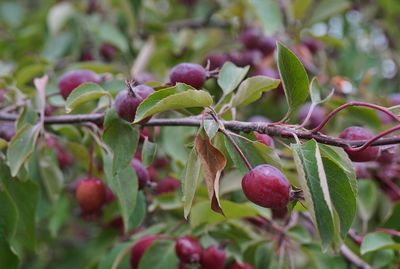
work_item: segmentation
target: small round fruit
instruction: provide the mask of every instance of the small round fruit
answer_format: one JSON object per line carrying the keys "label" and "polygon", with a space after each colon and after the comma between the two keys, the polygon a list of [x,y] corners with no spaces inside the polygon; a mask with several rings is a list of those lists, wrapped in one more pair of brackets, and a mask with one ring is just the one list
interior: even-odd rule
{"label": "small round fruit", "polygon": [[320,49],[321,51],[322,46],[321,42],[318,41],[318,40],[310,38],[304,38],[302,41],[303,45],[305,45],[309,50],[312,54],[316,54]]}
{"label": "small round fruit", "polygon": [[196,263],[200,261],[202,250],[201,246],[196,238],[189,236],[184,236],[176,240],[175,251],[180,260],[185,263]]}
{"label": "small round fruit", "polygon": [[236,262],[232,264],[227,268],[230,269],[253,269],[253,266],[247,263],[241,263],[241,264],[237,262]]}
{"label": "small round fruit", "polygon": [[72,70],[74,71],[70,71],[63,74],[60,79],[58,85],[60,92],[60,93],[64,99],[67,99],[70,94],[73,90],[79,86],[84,83],[90,82],[95,83],[100,83],[101,81],[101,76],[100,76],[94,72],[89,70]]}
{"label": "small round fruit", "polygon": [[257,49],[262,53],[264,57],[267,56],[271,55],[274,51],[276,47],[276,39],[271,37],[265,36],[264,36],[260,38],[257,43]]}
{"label": "small round fruit", "polygon": [[138,241],[132,248],[131,251],[131,255],[130,262],[132,269],[134,269],[138,268],[138,267],[140,260],[144,254],[150,247],[152,244],[157,238],[157,236],[153,235],[146,235],[148,236],[144,236],[140,239]]}
{"label": "small round fruit", "polygon": [[[119,92],[115,99],[114,105],[118,115],[126,121],[131,122],[135,119],[136,112],[138,107],[142,101],[155,91],[154,89],[146,85],[139,85]],[[150,118],[143,120],[144,121],[149,120]],[[130,87],[132,86],[127,86]]]}
{"label": "small round fruit", "polygon": [[175,85],[178,82],[187,84],[197,89],[200,89],[206,81],[207,73],[206,71],[201,65],[193,63],[182,63],[177,65],[171,70],[171,71],[169,75],[170,82]]}
{"label": "small round fruit", "polygon": [[381,153],[377,160],[380,164],[391,164],[395,162],[396,162],[398,154],[398,147],[396,146],[390,146],[383,148],[382,146],[381,151]]}
{"label": "small round fruit", "polygon": [[249,65],[249,66],[253,66],[257,64],[261,61],[262,57],[262,55],[259,51],[255,50],[250,50],[246,51],[240,52],[235,52],[229,53],[229,60],[239,67],[243,67]]}
{"label": "small round fruit", "polygon": [[216,246],[210,246],[202,252],[200,261],[201,267],[203,269],[223,269],[226,259],[226,255],[224,250],[219,248]]}
{"label": "small round fruit", "polygon": [[273,139],[273,138],[266,134],[261,134],[257,132],[253,132],[256,137],[257,140],[261,143],[262,143],[267,146],[270,147],[274,148],[275,146]]}
{"label": "small round fruit", "polygon": [[156,190],[156,194],[160,195],[161,194],[167,193],[174,192],[180,188],[180,181],[174,178],[170,177],[167,177],[162,180],[158,182]]}
{"label": "small round fruit", "polygon": [[206,65],[209,61],[210,67],[209,65],[210,70],[215,70],[213,69],[221,68],[224,64],[224,63],[228,61],[229,59],[228,55],[224,53],[210,53],[206,58],[204,62]]}
{"label": "small round fruit", "polygon": [[257,166],[251,170],[243,177],[242,182],[242,188],[244,193],[249,200],[258,205],[263,207],[276,209],[286,207],[289,201],[290,189],[290,185],[287,179],[283,173],[279,170],[271,165],[267,165],[263,164]]}
{"label": "small round fruit", "polygon": [[240,42],[244,45],[244,47],[251,50],[260,48],[259,47],[259,41],[263,34],[260,29],[254,28],[245,28],[240,34],[239,38]]}
{"label": "small round fruit", "polygon": [[[310,116],[306,125],[307,128],[314,128],[316,127],[325,119],[326,111],[323,107],[317,106],[315,106]],[[302,106],[299,112],[298,117],[300,123],[302,123],[306,118],[309,112],[311,105],[311,103],[307,103]]]}
{"label": "small round fruit", "polygon": [[87,215],[94,214],[99,212],[106,201],[106,188],[102,181],[96,178],[92,177],[88,177],[78,182],[75,194],[76,198],[83,214]]}
{"label": "small round fruit", "polygon": [[[345,149],[350,159],[354,162],[365,162],[372,161],[376,160],[379,156],[380,152],[380,147],[373,147],[371,146],[363,150],[354,152],[350,150]],[[354,127],[349,127],[342,131],[338,138],[340,138],[352,141],[353,140],[367,140],[375,136],[374,134],[367,129],[362,127],[352,126]]]}
{"label": "small round fruit", "polygon": [[108,43],[105,43],[101,45],[99,53],[104,60],[109,61],[113,60],[113,59],[117,53],[117,49],[112,45]]}
{"label": "small round fruit", "polygon": [[141,161],[135,158],[135,159],[132,160],[131,164],[135,171],[136,171],[138,182],[138,186],[139,190],[143,189],[148,183],[150,181],[150,177],[148,171],[145,166],[141,163]]}
{"label": "small round fruit", "polygon": [[353,163],[354,171],[355,169],[357,179],[366,179],[371,178],[371,173],[368,168],[368,166],[364,163]]}

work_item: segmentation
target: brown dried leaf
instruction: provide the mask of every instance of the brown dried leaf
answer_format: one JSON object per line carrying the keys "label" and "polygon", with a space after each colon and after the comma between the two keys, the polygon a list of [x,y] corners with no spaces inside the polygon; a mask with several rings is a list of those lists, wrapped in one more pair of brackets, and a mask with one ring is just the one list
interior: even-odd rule
{"label": "brown dried leaf", "polygon": [[211,209],[218,213],[224,214],[223,213],[220,203],[219,196],[219,182],[221,174],[226,165],[226,159],[222,152],[221,152],[215,147],[211,144],[210,139],[203,133],[201,133],[196,136],[195,143],[195,147],[199,155],[207,187],[209,198],[211,202]]}

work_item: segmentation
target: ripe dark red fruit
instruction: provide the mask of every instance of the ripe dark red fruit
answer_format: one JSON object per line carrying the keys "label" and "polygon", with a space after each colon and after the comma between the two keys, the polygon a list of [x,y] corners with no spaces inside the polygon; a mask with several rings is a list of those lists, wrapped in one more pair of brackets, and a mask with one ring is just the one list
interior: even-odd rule
{"label": "ripe dark red fruit", "polygon": [[150,247],[152,244],[157,238],[157,236],[153,235],[146,235],[148,236],[144,236],[140,239],[138,241],[132,248],[131,251],[131,255],[130,262],[132,269],[136,269],[138,267],[140,260],[144,254]]}
{"label": "ripe dark red fruit", "polygon": [[243,177],[242,182],[242,188],[244,193],[249,200],[258,205],[263,207],[272,208],[282,208],[286,207],[289,201],[290,185],[287,179],[283,173],[279,170],[271,165],[267,165],[263,164],[257,166],[251,170]]}
{"label": "ripe dark red fruit", "polygon": [[[350,159],[354,162],[365,162],[372,161],[376,160],[379,156],[380,152],[380,147],[369,147],[363,150],[354,152],[345,149]],[[362,127],[352,126],[354,127],[349,127],[342,131],[338,138],[349,140],[367,140],[375,136],[374,134],[367,129]]]}
{"label": "ripe dark red fruit", "polygon": [[249,50],[247,51],[239,52],[235,52],[229,53],[229,60],[236,65],[240,67],[243,67],[248,65],[253,66],[257,64],[261,61],[262,57],[262,55],[259,51],[253,50]]}
{"label": "ripe dark red fruit", "polygon": [[[115,99],[115,103],[114,105],[118,115],[126,121],[131,122],[135,119],[136,112],[138,107],[142,101],[154,92],[154,89],[146,85],[139,85],[134,87],[130,86],[127,86],[132,87],[119,92]],[[145,121],[150,119],[150,118],[143,120]]]}
{"label": "ripe dark red fruit", "polygon": [[224,250],[219,248],[216,246],[210,246],[202,252],[200,261],[201,267],[203,269],[223,269],[226,259],[226,255]]}
{"label": "ripe dark red fruit", "polygon": [[253,266],[247,263],[243,263],[241,264],[236,262],[232,264],[227,268],[230,269],[253,269]]}
{"label": "ripe dark red fruit", "polygon": [[368,168],[368,166],[364,163],[353,163],[353,166],[355,170],[357,179],[366,179],[371,178],[371,173]]}
{"label": "ripe dark red fruit", "polygon": [[257,132],[253,132],[256,137],[258,141],[269,147],[275,148],[273,147],[275,147],[274,143],[273,138],[266,134],[261,134]]}
{"label": "ripe dark red fruit", "polygon": [[107,61],[111,61],[115,56],[117,52],[117,49],[112,45],[108,43],[105,43],[101,45],[99,53],[102,58]]}
{"label": "ripe dark red fruit", "polygon": [[184,236],[176,240],[175,251],[178,257],[182,262],[187,263],[196,263],[200,261],[202,250],[201,246],[196,238],[189,236]]}
{"label": "ripe dark red fruit", "polygon": [[244,47],[251,50],[256,49],[258,49],[259,44],[258,43],[261,36],[263,36],[263,34],[260,29],[254,28],[245,28],[240,34],[239,38],[240,42],[244,45]]}
{"label": "ripe dark red fruit", "polygon": [[224,63],[228,61],[229,59],[228,55],[224,53],[210,53],[206,58],[204,62],[205,66],[209,61],[210,67],[209,65],[210,70],[213,70],[217,68],[221,68],[224,64]]}
{"label": "ripe dark red fruit", "polygon": [[380,155],[377,160],[380,164],[391,164],[395,162],[397,158],[398,152],[398,147],[396,146],[388,146],[390,147],[381,148],[381,152]]}
{"label": "ripe dark red fruit", "polygon": [[68,99],[67,98],[73,90],[79,86],[84,83],[90,82],[95,83],[100,83],[101,81],[101,76],[100,76],[94,72],[89,70],[73,70],[75,71],[70,71],[63,74],[60,79],[58,85],[60,92],[60,93],[64,99]]}
{"label": "ripe dark red fruit", "polygon": [[55,153],[56,152],[58,163],[61,169],[64,169],[73,164],[73,158],[71,154],[69,153],[62,147],[54,136],[50,136],[46,138],[46,143],[48,147],[54,149]]}
{"label": "ripe dark red fruit", "polygon": [[161,194],[165,193],[174,192],[180,188],[180,181],[174,178],[170,177],[167,177],[162,180],[158,182],[157,186],[156,191],[157,194]]}
{"label": "ripe dark red fruit", "polygon": [[138,181],[138,186],[139,190],[144,188],[148,183],[150,181],[150,177],[148,171],[144,165],[137,159],[136,158],[132,160],[131,164],[132,166],[136,172]]}
{"label": "ripe dark red fruit", "polygon": [[266,36],[262,36],[258,41],[257,44],[257,48],[264,56],[268,56],[272,54],[274,51],[276,47],[276,39],[271,37]]}
{"label": "ripe dark red fruit", "polygon": [[176,65],[171,71],[169,75],[170,82],[175,85],[178,82],[187,84],[197,89],[199,89],[202,87],[206,80],[207,74],[207,72],[201,65],[193,63],[183,63]]}
{"label": "ripe dark red fruit", "polygon": [[318,40],[310,38],[304,38],[302,41],[303,45],[304,45],[308,48],[310,52],[314,54],[321,50],[322,46],[321,42],[318,41]]}
{"label": "ripe dark red fruit", "polygon": [[[323,107],[317,106],[315,106],[311,114],[305,127],[310,128],[314,128],[316,127],[325,119],[326,111]],[[300,124],[301,123],[305,120],[307,116],[311,106],[311,103],[307,103],[302,106],[300,110],[298,116]]]}
{"label": "ripe dark red fruit", "polygon": [[87,177],[86,179],[80,180],[76,189],[75,195],[81,210],[84,215],[87,215],[99,213],[106,200],[106,188],[102,181],[96,178],[92,177]]}

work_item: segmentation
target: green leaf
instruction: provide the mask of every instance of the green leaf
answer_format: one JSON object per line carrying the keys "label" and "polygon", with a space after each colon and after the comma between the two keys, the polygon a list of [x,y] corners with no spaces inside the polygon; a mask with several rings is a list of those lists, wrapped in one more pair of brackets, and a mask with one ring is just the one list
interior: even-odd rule
{"label": "green leaf", "polygon": [[111,44],[123,52],[127,52],[129,48],[128,43],[128,41],[124,35],[125,34],[122,34],[120,30],[113,25],[108,23],[102,23],[96,28],[98,32],[99,36],[100,39],[105,42]]}
{"label": "green leaf", "polygon": [[117,269],[123,257],[128,254],[129,251],[131,250],[132,244],[131,242],[123,242],[125,243],[120,243],[113,247],[109,253],[105,256],[104,257],[99,264],[98,269]]}
{"label": "green leaf", "polygon": [[7,150],[7,154],[8,164],[11,170],[11,175],[16,176],[20,169],[23,164],[28,160],[32,153],[36,144],[36,141],[39,135],[41,128],[40,124],[33,125],[27,124],[20,128],[9,144]]}
{"label": "green leaf", "polygon": [[18,218],[15,235],[11,243],[12,246],[19,251],[22,248],[26,248],[34,252],[36,245],[36,228],[35,217],[39,196],[39,192],[37,184],[30,180],[22,182],[12,177],[9,170],[2,161],[0,164],[0,181],[14,202],[18,213]]}
{"label": "green leaf", "polygon": [[142,162],[145,166],[149,166],[153,161],[156,155],[157,149],[157,144],[149,141],[148,137],[146,137],[143,143],[142,150],[141,159],[142,157]]}
{"label": "green leaf", "polygon": [[346,0],[324,0],[316,3],[316,4],[313,8],[312,17],[311,15],[307,23],[312,24],[324,21],[337,14],[347,9],[351,6],[350,2]]}
{"label": "green leaf", "polygon": [[139,138],[139,130],[133,127],[127,122],[119,117],[114,108],[107,110],[105,117],[104,124],[104,128],[103,139],[105,143],[110,149],[113,155],[112,162],[113,162],[112,169],[112,173],[114,174],[128,166],[131,162],[135,154]]}
{"label": "green leaf", "polygon": [[358,208],[358,212],[361,219],[366,223],[369,221],[376,211],[378,203],[378,188],[373,180],[360,180],[358,183],[359,188],[358,189],[358,202],[357,204]]}
{"label": "green leaf", "polygon": [[292,10],[294,18],[300,20],[304,18],[309,8],[312,1],[310,0],[294,0],[292,6]]}
{"label": "green leaf", "polygon": [[59,167],[55,154],[53,156],[49,155],[49,151],[45,151],[39,158],[40,174],[42,181],[46,189],[48,197],[49,197],[50,201],[55,202],[59,199],[61,193],[64,187],[64,179],[63,174]]}
{"label": "green leaf", "polygon": [[[281,167],[281,162],[279,157],[275,151],[271,148],[257,141],[252,141],[242,136],[236,135],[231,135],[237,144],[247,158],[251,165],[254,167],[261,164],[270,164],[276,167]],[[228,151],[229,155],[232,159],[236,167],[244,174],[248,173],[248,169],[233,146],[228,139],[225,138],[225,145]]]}
{"label": "green leaf", "polygon": [[245,77],[248,72],[249,68],[249,66],[247,66],[242,68],[237,66],[230,62],[226,62],[222,67],[219,73],[219,76],[217,82],[218,84],[221,88],[223,90],[224,96],[226,96],[234,90],[240,83]]}
{"label": "green leaf", "polygon": [[98,84],[92,83],[83,83],[72,91],[71,93],[68,97],[66,101],[65,108],[66,106],[66,112],[69,113],[82,104],[83,104],[90,101],[96,100],[104,96],[109,96],[107,97],[111,98],[111,95],[100,86]]}
{"label": "green leaf", "polygon": [[[206,107],[212,105],[213,100],[209,93],[205,91],[200,90],[196,90],[191,87],[187,85],[178,83],[176,86],[161,90],[155,92],[146,98],[139,106],[137,110],[135,119],[134,123],[137,123],[146,118],[158,113],[170,110],[174,110],[187,108],[200,107]],[[184,88],[184,91],[181,89]]]}
{"label": "green leaf", "polygon": [[376,232],[374,233],[370,233],[365,236],[362,242],[360,249],[360,253],[363,255],[367,253],[385,249],[389,249],[400,250],[400,244],[395,242],[391,237],[390,235],[380,232]]}
{"label": "green leaf", "polygon": [[314,77],[311,82],[310,85],[310,95],[312,103],[312,104],[317,105],[323,103],[327,101],[332,97],[334,93],[334,89],[332,89],[330,93],[323,99],[322,99],[321,95],[322,89],[316,77]]}
{"label": "green leaf", "polygon": [[125,232],[126,232],[132,229],[132,223],[134,223],[135,212],[137,199],[138,189],[138,183],[137,176],[135,171],[130,164],[123,169],[119,170],[114,174],[113,171],[112,156],[103,151],[102,153],[104,169],[108,185],[116,196],[117,198],[123,220],[124,224]]}
{"label": "green leaf", "polygon": [[203,128],[205,132],[210,139],[214,138],[214,137],[217,133],[219,129],[219,127],[218,123],[214,120],[213,119],[211,120],[204,120],[203,123]]}
{"label": "green leaf", "polygon": [[244,106],[249,104],[259,99],[263,92],[269,91],[276,88],[280,84],[280,80],[267,77],[268,76],[254,76],[245,80],[241,83],[237,92],[233,100],[233,106]]}
{"label": "green leaf", "polygon": [[324,170],[321,157],[319,151],[318,145],[314,140],[310,140],[302,145],[298,144],[292,144],[291,146],[293,150],[296,167],[298,171],[300,184],[303,191],[306,204],[318,231],[321,239],[323,248],[326,249],[328,246],[339,247],[338,236],[336,235],[337,231],[335,227],[335,223],[333,207],[328,187],[327,177]]}
{"label": "green leaf", "polygon": [[391,229],[398,229],[399,226],[400,228],[400,202],[397,202],[393,207],[390,217],[386,220],[383,226],[383,227]]}
{"label": "green leaf", "polygon": [[282,43],[278,42],[278,68],[283,85],[286,97],[289,107],[287,114],[287,118],[304,103],[307,99],[309,95],[309,82],[307,74],[301,62],[295,54],[285,46]]}
{"label": "green leaf", "polygon": [[256,14],[261,21],[264,32],[270,35],[274,34],[279,30],[283,28],[283,19],[281,11],[279,5],[276,1],[272,0],[250,0],[250,2],[254,8]]}
{"label": "green leaf", "polygon": [[161,239],[162,240],[157,240],[152,244],[148,250],[146,250],[140,261],[138,268],[141,269],[146,269],[150,268],[155,269],[163,269],[178,268],[179,261],[175,253],[175,241],[171,240],[167,240]]}
{"label": "green leaf", "polygon": [[258,210],[249,203],[236,203],[229,201],[221,200],[221,204],[224,211],[224,216],[215,212],[210,209],[209,201],[202,201],[197,203],[193,206],[191,214],[190,221],[191,226],[196,227],[204,223],[209,224],[214,224],[226,221],[228,219],[237,219],[256,216],[258,215]]}
{"label": "green leaf", "polygon": [[184,216],[187,220],[188,215],[189,216],[193,201],[196,191],[198,185],[201,179],[201,166],[200,159],[198,158],[196,150],[193,148],[190,153],[187,163],[186,162],[185,175],[182,184],[183,195],[182,199],[184,207]]}

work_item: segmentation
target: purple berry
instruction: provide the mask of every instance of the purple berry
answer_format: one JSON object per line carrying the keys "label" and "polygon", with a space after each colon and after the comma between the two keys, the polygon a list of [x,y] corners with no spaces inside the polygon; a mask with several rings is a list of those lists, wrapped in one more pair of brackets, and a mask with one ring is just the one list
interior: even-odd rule
{"label": "purple berry", "polygon": [[150,180],[149,172],[148,171],[145,166],[141,163],[141,161],[137,159],[133,159],[131,163],[132,166],[136,172],[138,181],[138,186],[139,190],[144,188],[148,183]]}
{"label": "purple berry", "polygon": [[174,85],[179,82],[184,83],[193,87],[197,89],[199,89],[203,86],[205,82],[207,77],[207,73],[206,71],[201,65],[192,63],[183,63],[176,65],[171,71],[169,75],[170,81]]}
{"label": "purple berry", "polygon": [[216,246],[210,246],[202,252],[200,261],[201,269],[223,269],[226,259],[226,255],[224,250]]}
{"label": "purple berry", "polygon": [[[372,161],[376,160],[379,156],[380,152],[380,147],[374,147],[370,146],[363,150],[354,152],[350,150],[345,150],[350,158],[353,162],[365,162]],[[361,127],[353,126],[354,127],[349,127],[344,130],[339,136],[339,138],[350,140],[367,140],[375,136],[374,134],[367,129]]]}
{"label": "purple berry", "polygon": [[189,236],[185,236],[180,238],[176,241],[175,250],[177,255],[182,262],[187,263],[196,263],[200,261],[202,250],[201,246],[196,238]]}
{"label": "purple berry", "polygon": [[101,77],[97,74],[92,71],[88,70],[73,70],[75,71],[70,71],[63,74],[60,79],[58,84],[60,92],[60,93],[64,99],[67,99],[70,94],[73,90],[79,86],[84,83],[90,82],[95,83],[100,83],[101,81]]}
{"label": "purple berry", "polygon": [[242,188],[244,193],[249,200],[258,205],[263,207],[277,209],[286,207],[289,201],[290,191],[290,185],[287,179],[283,173],[272,165],[263,165],[259,165],[251,170],[243,177],[242,182]]}

